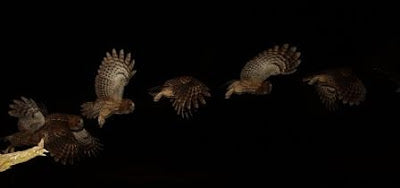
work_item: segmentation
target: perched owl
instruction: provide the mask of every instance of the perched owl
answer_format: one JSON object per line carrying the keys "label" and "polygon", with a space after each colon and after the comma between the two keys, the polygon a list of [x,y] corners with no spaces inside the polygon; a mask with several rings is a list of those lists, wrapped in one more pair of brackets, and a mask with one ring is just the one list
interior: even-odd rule
{"label": "perched owl", "polygon": [[111,54],[107,52],[105,57],[101,64],[97,75],[95,79],[95,89],[97,97],[96,101],[92,102],[87,102],[81,105],[82,109],[82,115],[88,118],[92,119],[97,118],[99,126],[101,127],[105,124],[105,119],[109,117],[114,114],[128,114],[133,112],[135,107],[133,101],[129,99],[123,99],[124,91],[125,87],[136,72],[136,70],[133,70],[135,62],[134,59],[131,59],[131,55],[129,52],[125,57],[124,51],[120,49],[119,56],[114,48],[113,49]]}
{"label": "perched owl", "polygon": [[10,107],[9,115],[18,118],[18,126],[19,132],[13,134],[4,138],[12,144],[5,151],[13,151],[14,147],[25,146],[31,146],[36,145],[43,137],[45,144],[45,149],[49,151],[50,155],[54,157],[55,161],[59,161],[63,164],[70,163],[70,164],[84,156],[95,156],[101,149],[101,145],[98,140],[85,130],[82,118],[80,116],[74,115],[57,113],[44,115],[34,100],[23,97],[19,100],[14,100]]}
{"label": "perched owl", "polygon": [[17,164],[26,162],[38,156],[47,156],[44,154],[48,152],[44,147],[44,139],[42,138],[37,146],[21,151],[14,152],[5,154],[0,154],[0,172],[6,171],[7,170],[11,168],[12,166]]}
{"label": "perched owl", "polygon": [[328,110],[333,111],[337,109],[340,101],[344,104],[354,105],[358,105],[365,100],[366,96],[366,89],[364,85],[361,80],[352,73],[351,69],[345,68],[341,68],[337,69],[329,70],[307,77],[302,80],[310,85],[314,85],[319,96],[322,102],[326,106]]}
{"label": "perched owl", "polygon": [[294,73],[301,62],[300,57],[301,53],[296,51],[296,47],[290,47],[290,49],[288,44],[284,44],[283,46],[276,46],[267,50],[262,52],[248,62],[243,68],[240,75],[240,80],[233,81],[229,86],[225,95],[225,99],[229,99],[233,93],[240,94],[247,93],[259,95],[264,95],[270,93],[272,89],[272,84],[267,80],[270,76],[279,75],[285,75]]}
{"label": "perched owl", "polygon": [[158,86],[158,91],[154,91],[154,87],[152,92],[151,90],[150,93],[153,97],[154,102],[157,102],[163,97],[169,98],[171,100],[172,104],[178,115],[180,115],[184,118],[188,118],[192,116],[192,111],[198,109],[200,104],[206,104],[205,98],[211,96],[209,89],[207,86],[195,78],[190,76],[183,76],[168,80],[161,86]]}

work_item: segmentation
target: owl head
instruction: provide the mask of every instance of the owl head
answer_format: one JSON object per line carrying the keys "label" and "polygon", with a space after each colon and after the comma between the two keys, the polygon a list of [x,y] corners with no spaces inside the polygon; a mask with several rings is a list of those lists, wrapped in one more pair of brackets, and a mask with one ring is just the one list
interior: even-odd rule
{"label": "owl head", "polygon": [[239,95],[244,93],[260,95],[265,95],[270,93],[272,89],[272,84],[268,81],[261,82],[249,80],[236,80],[238,81],[233,81],[228,88],[226,93],[225,96],[226,99],[229,99],[232,94],[237,94]]}
{"label": "owl head", "polygon": [[119,107],[117,114],[128,114],[133,112],[135,108],[135,106],[134,102],[130,99],[123,99]]}

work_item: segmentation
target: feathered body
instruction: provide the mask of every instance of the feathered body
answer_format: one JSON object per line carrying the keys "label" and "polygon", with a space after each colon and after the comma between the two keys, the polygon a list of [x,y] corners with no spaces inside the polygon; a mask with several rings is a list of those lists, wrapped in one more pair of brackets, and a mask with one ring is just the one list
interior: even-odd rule
{"label": "feathered body", "polygon": [[97,118],[101,128],[104,124],[106,119],[107,118],[114,114],[128,114],[134,112],[134,104],[132,100],[123,98],[125,85],[126,87],[130,80],[137,71],[133,69],[135,62],[131,57],[131,55],[129,52],[125,57],[124,51],[120,49],[119,56],[114,48],[111,54],[107,52],[105,57],[100,66],[97,74],[95,80],[95,90],[97,98],[95,102],[87,102],[82,105],[82,115],[88,118]]}
{"label": "feathered body", "polygon": [[290,49],[288,44],[285,44],[281,46],[276,46],[267,50],[262,52],[248,62],[246,64],[243,68],[240,75],[240,80],[234,81],[229,86],[225,95],[226,99],[230,98],[232,94],[240,94],[247,93],[259,95],[264,95],[270,93],[272,89],[272,84],[267,80],[270,76],[291,74],[294,73],[301,62],[300,57],[301,53],[296,51],[296,47],[290,47]]}
{"label": "feathered body", "polygon": [[322,102],[328,110],[333,111],[337,109],[340,101],[344,104],[348,104],[351,106],[358,105],[365,100],[367,91],[364,85],[360,79],[348,68],[341,68],[324,71],[307,77],[302,80],[310,85],[314,85],[317,92]]}
{"label": "feathered body", "polygon": [[9,105],[11,109],[8,115],[19,118],[18,124],[19,132],[6,137],[6,140],[10,142],[11,144],[9,148],[24,146],[31,146],[35,145],[43,138],[45,142],[45,148],[49,151],[51,156],[53,156],[56,161],[59,161],[64,164],[68,163],[72,164],[76,160],[83,156],[93,156],[102,148],[97,138],[93,137],[84,127],[83,120],[80,116],[76,115],[56,113],[44,116],[36,104],[33,100],[22,97],[21,100],[14,100],[14,104]]}
{"label": "feathered body", "polygon": [[172,105],[176,111],[178,115],[180,115],[184,118],[188,118],[192,115],[192,111],[198,109],[200,104],[206,104],[206,97],[210,97],[211,95],[207,86],[200,81],[193,77],[189,76],[181,76],[176,78],[168,80],[160,87],[158,92],[149,93],[154,96],[154,100],[155,102],[159,101],[162,97],[165,97],[171,99]]}

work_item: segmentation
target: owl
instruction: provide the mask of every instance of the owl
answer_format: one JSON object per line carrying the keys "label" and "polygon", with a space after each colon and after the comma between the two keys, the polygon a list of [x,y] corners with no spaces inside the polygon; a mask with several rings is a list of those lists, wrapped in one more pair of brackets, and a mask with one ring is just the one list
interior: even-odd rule
{"label": "owl", "polygon": [[240,76],[240,80],[232,81],[228,87],[225,96],[226,100],[230,98],[232,94],[239,94],[247,93],[251,94],[262,95],[269,94],[272,89],[272,84],[267,80],[270,76],[279,75],[285,75],[294,73],[301,62],[300,57],[301,53],[296,51],[296,47],[290,47],[290,49],[288,44],[285,44],[281,46],[276,46],[267,50],[262,52],[252,59],[242,68]]}
{"label": "owl", "polygon": [[21,163],[27,162],[28,161],[38,156],[46,156],[46,154],[44,154],[49,152],[44,148],[44,139],[42,138],[37,146],[21,151],[14,152],[5,154],[0,154],[0,172],[6,171],[7,170],[11,168],[11,166]]}
{"label": "owl", "polygon": [[178,115],[179,115],[183,118],[188,118],[192,116],[192,111],[198,109],[200,104],[206,104],[206,97],[211,97],[208,87],[200,81],[193,77],[189,76],[183,76],[168,80],[161,86],[158,86],[157,89],[153,89],[149,92],[153,97],[153,101],[157,102],[163,97],[169,98],[172,103],[172,105],[176,111]]}
{"label": "owl", "polygon": [[103,127],[106,118],[107,118],[114,114],[128,114],[133,112],[135,108],[134,102],[130,99],[123,99],[125,85],[126,87],[130,80],[135,74],[137,70],[133,70],[135,62],[133,58],[132,60],[129,52],[125,57],[124,51],[120,50],[119,55],[115,49],[113,49],[111,54],[107,52],[100,66],[95,79],[95,90],[97,97],[96,101],[92,102],[87,102],[81,105],[81,111],[83,116],[92,119],[97,118],[99,126]]}
{"label": "owl", "polygon": [[338,103],[348,104],[351,106],[358,105],[365,100],[367,91],[364,85],[360,79],[352,73],[351,69],[347,68],[341,68],[329,70],[303,78],[303,81],[308,83],[310,85],[314,85],[317,92],[322,102],[328,110],[333,111],[337,110],[338,106]]}
{"label": "owl", "polygon": [[21,100],[14,100],[10,107],[9,115],[18,118],[18,126],[19,132],[13,134],[4,138],[11,144],[6,150],[6,152],[13,151],[14,147],[31,146],[35,145],[43,138],[45,148],[55,160],[60,162],[63,164],[71,164],[82,157],[90,157],[95,155],[102,149],[102,144],[84,128],[83,119],[77,115],[64,114],[58,113],[44,115],[34,100],[21,97]]}

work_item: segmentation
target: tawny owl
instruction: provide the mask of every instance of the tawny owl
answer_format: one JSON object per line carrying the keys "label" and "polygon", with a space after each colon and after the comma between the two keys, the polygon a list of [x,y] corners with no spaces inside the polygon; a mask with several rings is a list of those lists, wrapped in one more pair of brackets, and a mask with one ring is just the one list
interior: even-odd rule
{"label": "tawny owl", "polygon": [[184,118],[188,118],[192,116],[192,111],[198,109],[200,104],[206,104],[205,98],[211,96],[210,92],[208,87],[200,81],[193,77],[189,76],[183,76],[168,80],[161,86],[157,87],[159,91],[155,91],[154,87],[152,92],[151,90],[150,93],[153,97],[154,102],[157,102],[163,97],[169,98],[171,100],[172,104],[178,115],[180,115]]}
{"label": "tawny owl", "polygon": [[14,152],[5,154],[0,154],[0,172],[6,171],[7,170],[11,168],[12,166],[17,164],[26,162],[38,156],[46,156],[47,151],[44,147],[44,139],[42,138],[38,145],[28,149],[21,151]]}
{"label": "tawny owl", "polygon": [[366,89],[364,85],[360,79],[352,73],[351,69],[347,68],[338,68],[340,69],[335,69],[324,71],[320,73],[309,76],[304,78],[303,81],[308,83],[310,85],[314,85],[317,92],[322,102],[328,110],[333,111],[337,109],[340,101],[344,104],[348,104],[351,106],[358,105],[365,100],[366,96]]}
{"label": "tawny owl", "polygon": [[296,47],[290,47],[290,49],[288,44],[285,44],[281,46],[276,46],[267,50],[262,52],[248,62],[243,68],[240,75],[240,80],[233,81],[227,89],[225,96],[226,100],[230,98],[232,94],[241,94],[246,93],[260,95],[264,95],[270,93],[272,89],[272,84],[267,80],[270,76],[279,75],[285,75],[294,73],[301,62],[300,57],[301,53],[296,51]]}
{"label": "tawny owl", "polygon": [[82,115],[88,118],[92,119],[97,118],[99,126],[101,127],[105,124],[105,119],[109,117],[114,114],[128,114],[133,112],[135,107],[132,100],[123,98],[125,85],[126,87],[130,80],[136,72],[136,70],[133,70],[135,62],[134,59],[131,59],[131,53],[128,53],[125,57],[124,51],[120,49],[119,56],[114,48],[111,54],[107,52],[105,57],[101,64],[97,75],[95,79],[95,89],[97,97],[96,101],[92,102],[87,102],[82,105]]}
{"label": "tawny owl", "polygon": [[14,147],[27,146],[35,146],[43,137],[45,144],[45,149],[49,150],[50,155],[54,157],[55,161],[59,161],[63,164],[70,163],[70,164],[84,156],[95,156],[101,149],[101,143],[84,128],[83,120],[80,116],[76,115],[65,114],[57,113],[45,115],[41,111],[34,100],[22,97],[21,100],[14,100],[14,103],[10,105],[9,115],[18,118],[18,132],[4,138],[11,143],[7,150],[8,151],[13,151]]}

